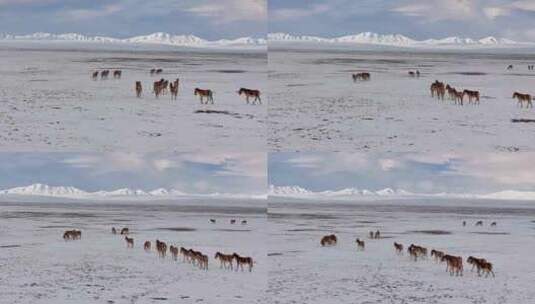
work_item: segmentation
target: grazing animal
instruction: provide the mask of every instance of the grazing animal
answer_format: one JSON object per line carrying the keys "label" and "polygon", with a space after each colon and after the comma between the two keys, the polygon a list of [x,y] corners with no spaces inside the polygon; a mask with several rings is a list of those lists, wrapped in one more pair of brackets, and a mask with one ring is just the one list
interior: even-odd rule
{"label": "grazing animal", "polygon": [[492,222],[490,226],[492,227],[496,227],[497,225],[497,223],[496,222]]}
{"label": "grazing animal", "polygon": [[93,80],[97,80],[98,78],[99,73],[100,72],[96,71],[92,73],[92,78]]}
{"label": "grazing animal", "polygon": [[129,238],[129,237],[125,235],[125,239],[127,246],[127,248],[133,248],[134,246],[134,240],[133,238]]}
{"label": "grazing animal", "polygon": [[146,241],[144,244],[144,250],[146,251],[150,251],[151,247],[151,243],[150,241]]}
{"label": "grazing animal", "polygon": [[217,223],[216,222],[216,220],[214,219],[210,219],[210,222],[213,224]]}
{"label": "grazing animal", "polygon": [[237,254],[238,253],[233,253],[233,256],[236,261],[236,270],[237,272],[240,267],[242,271],[244,270],[243,266],[246,265],[248,265],[249,272],[251,272],[253,267],[253,259],[250,257],[243,257]]}
{"label": "grazing animal", "polygon": [[220,262],[220,268],[228,269],[229,267],[232,271],[233,269],[233,261],[234,257],[233,254],[224,254],[220,252],[217,252],[214,257],[217,261],[218,258]]}
{"label": "grazing animal", "polygon": [[364,250],[365,248],[365,243],[364,241],[359,239],[358,237],[356,240],[357,245],[357,249],[360,250]]}
{"label": "grazing animal", "polygon": [[480,92],[478,91],[474,91],[465,89],[463,92],[463,96],[466,95],[468,96],[468,100],[470,104],[480,104]]}
{"label": "grazing animal", "polygon": [[68,240],[77,240],[81,239],[82,234],[83,233],[79,230],[73,229],[75,230],[69,230],[65,231],[63,235],[63,239],[67,241]]}
{"label": "grazing animal", "polygon": [[113,73],[113,77],[116,79],[120,79],[122,75],[122,71],[120,70],[115,70]]}
{"label": "grazing animal", "polygon": [[483,226],[483,221],[477,221],[475,225],[476,226]]}
{"label": "grazing animal", "polygon": [[107,79],[109,75],[110,71],[109,70],[105,70],[101,72],[101,79]]}
{"label": "grazing animal", "polygon": [[403,253],[403,245],[399,243],[394,242],[394,247],[396,251],[396,253],[401,254]]}
{"label": "grazing animal", "polygon": [[111,227],[113,228],[111,230],[112,234],[117,234],[117,231],[115,227]]}
{"label": "grazing animal", "polygon": [[463,274],[463,266],[462,257],[445,254],[441,259],[441,262],[446,262],[446,271],[450,271],[450,275],[462,276]]}
{"label": "grazing animal", "polygon": [[320,242],[321,246],[329,246],[336,245],[337,243],[337,237],[333,234],[331,234],[323,237]]}
{"label": "grazing animal", "polygon": [[352,78],[354,82],[357,82],[358,80],[367,81],[371,79],[371,77],[370,73],[366,72],[364,72],[360,73],[352,74]]}
{"label": "grazing animal", "polygon": [[120,232],[121,235],[128,235],[129,233],[129,228],[128,228],[124,227],[126,228],[122,228]]}
{"label": "grazing animal", "polygon": [[140,98],[142,94],[142,85],[141,81],[136,81],[135,85],[135,89],[137,98]]}
{"label": "grazing animal", "polygon": [[254,98],[253,103],[251,104],[256,104],[257,100],[261,105],[262,102],[260,96],[261,94],[259,90],[255,90],[244,88],[240,88],[238,92],[238,93],[241,97],[242,94],[244,94],[246,98],[246,103],[249,104],[249,100],[250,98]]}
{"label": "grazing animal", "polygon": [[235,224],[236,222],[236,220],[235,219],[231,219],[230,222],[230,224]]}
{"label": "grazing animal", "polygon": [[513,65],[509,65],[507,68],[507,70],[513,70],[514,66],[513,68]]}
{"label": "grazing animal", "polygon": [[515,99],[516,97],[517,101],[517,105],[519,104],[521,108],[523,108],[523,104],[526,103],[526,108],[528,108],[533,107],[532,100],[532,96],[529,94],[523,94],[516,92],[515,91],[512,98]]}
{"label": "grazing animal", "polygon": [[194,93],[195,96],[199,95],[201,104],[203,104],[204,98],[206,98],[206,103],[204,104],[208,104],[208,102],[212,102],[210,103],[214,104],[213,93],[214,92],[208,89],[203,89],[195,88]]}

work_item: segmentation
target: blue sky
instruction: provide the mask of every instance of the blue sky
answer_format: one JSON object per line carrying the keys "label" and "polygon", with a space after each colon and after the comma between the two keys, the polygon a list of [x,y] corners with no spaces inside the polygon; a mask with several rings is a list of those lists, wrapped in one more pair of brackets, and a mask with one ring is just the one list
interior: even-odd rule
{"label": "blue sky", "polygon": [[419,154],[404,154],[384,156],[358,153],[338,153],[285,153],[269,154],[269,183],[276,186],[291,186],[296,185],[313,191],[338,190],[351,187],[370,190],[380,190],[388,187],[420,193],[438,193],[442,192],[461,193],[488,193],[506,190],[535,191],[535,165],[530,166],[533,162],[535,154],[531,153],[503,154],[479,153],[423,155]]}
{"label": "blue sky", "polygon": [[104,0],[0,0],[0,32],[19,34],[26,34],[36,32],[50,32],[54,33],[75,32],[91,35],[106,35],[121,38],[155,32],[168,32],[174,34],[194,34],[207,39],[232,38],[244,36],[264,37],[267,30],[266,17],[267,13],[266,0],[118,0],[114,1]]}
{"label": "blue sky", "polygon": [[73,186],[86,191],[113,190],[126,187],[148,191],[161,187],[169,189],[174,189],[189,193],[230,193],[257,194],[266,192],[266,157],[264,153],[185,153],[168,155],[162,154],[107,153],[0,153],[0,190],[20,186],[25,186],[35,183],[41,183],[53,186]]}
{"label": "blue sky", "polygon": [[448,36],[464,36],[476,38],[492,35],[500,37],[523,41],[535,41],[535,0],[529,0],[291,0],[269,0],[269,31],[332,37],[368,31],[382,33],[399,33],[416,39],[441,38]]}

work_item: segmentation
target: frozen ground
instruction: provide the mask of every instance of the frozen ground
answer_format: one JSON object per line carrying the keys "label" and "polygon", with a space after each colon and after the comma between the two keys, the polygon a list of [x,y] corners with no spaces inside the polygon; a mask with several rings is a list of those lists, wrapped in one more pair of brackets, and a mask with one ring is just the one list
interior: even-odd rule
{"label": "frozen ground", "polygon": [[[141,152],[210,149],[225,149],[256,150],[265,148],[265,105],[248,105],[236,92],[241,87],[256,88],[264,91],[266,84],[266,72],[267,56],[264,51],[171,50],[167,48],[148,50],[137,48],[130,50],[117,48],[110,50],[75,49],[69,44],[19,44],[11,42],[0,44],[0,72],[3,76],[0,88],[0,145],[4,151],[27,151],[31,150],[50,151],[78,151],[82,150],[103,151],[131,150]],[[169,94],[157,100],[151,93],[152,83],[161,77],[168,79],[180,78],[181,83],[178,101],[171,101]],[[123,75],[121,80],[92,81],[90,75],[93,70],[122,69]],[[215,105],[201,105],[193,92],[195,87],[212,89],[215,93]],[[135,97],[134,84],[138,80],[143,82],[144,92],[142,100]],[[153,68],[164,68],[164,74],[152,78],[148,71]],[[194,113],[199,110],[215,110],[211,113]]]}
{"label": "frozen ground", "polygon": [[[265,238],[266,215],[264,201],[224,201],[216,200],[158,204],[153,202],[149,205],[102,204],[93,205],[78,203],[2,203],[0,210],[0,303],[235,303],[261,303],[266,287],[267,268]],[[200,270],[187,263],[175,262],[170,258],[159,259],[154,251],[147,253],[142,248],[144,240],[151,240],[153,245],[156,238],[178,246],[197,248],[209,255],[210,263],[208,272]],[[235,252],[252,257],[257,261],[252,272],[234,272],[221,269],[213,258],[216,251]],[[127,249],[123,237],[109,233],[112,226],[130,228],[136,246],[132,249]],[[62,238],[63,230],[77,228],[83,231],[82,240],[65,242]],[[247,219],[248,225],[229,224],[230,218]],[[209,224],[209,218],[217,219],[217,224]]]}
{"label": "frozen ground", "polygon": [[[343,204],[328,203],[317,204],[270,198],[269,210],[270,238],[268,253],[270,266],[269,273],[268,293],[271,303],[486,303],[532,303],[535,293],[531,284],[535,280],[534,265],[532,256],[535,231],[535,210],[531,203],[517,203],[510,201],[483,201],[447,200],[366,202]],[[470,255],[485,257],[494,264],[496,278],[479,277],[465,264],[465,272],[463,277],[451,277],[445,270],[445,265],[436,263],[432,260],[414,262],[405,254],[399,257],[394,251],[393,242],[403,243],[406,247],[412,243],[462,256],[465,260]],[[338,247],[322,248],[319,243],[321,236],[334,233],[339,237]],[[377,229],[381,231],[384,238],[377,240],[367,238],[368,231]],[[358,236],[366,241],[365,251],[357,251],[355,241]],[[474,227],[475,220],[484,220],[484,227]],[[491,221],[497,221],[497,227],[488,227]],[[467,227],[462,226],[462,220],[467,220]]]}
{"label": "frozen ground", "polygon": [[[378,49],[374,50],[308,50],[269,48],[269,101],[268,143],[270,151],[345,151],[349,150],[407,152],[437,152],[465,150],[504,151],[531,151],[535,149],[535,123],[512,123],[511,119],[535,119],[535,109],[520,109],[511,98],[514,91],[535,94],[533,87],[535,72],[527,70],[527,63],[535,64],[535,56],[521,54],[527,50],[513,50],[509,55],[507,50],[429,52],[409,50]],[[436,79],[446,82],[458,88],[480,90],[482,94],[481,106],[466,105],[462,107],[456,106],[450,101],[439,102],[429,96],[429,85]],[[371,82],[352,83],[351,73],[368,70],[371,74]],[[410,78],[407,71],[417,69],[423,73],[421,78]],[[508,64],[514,64],[515,70],[505,71]]]}

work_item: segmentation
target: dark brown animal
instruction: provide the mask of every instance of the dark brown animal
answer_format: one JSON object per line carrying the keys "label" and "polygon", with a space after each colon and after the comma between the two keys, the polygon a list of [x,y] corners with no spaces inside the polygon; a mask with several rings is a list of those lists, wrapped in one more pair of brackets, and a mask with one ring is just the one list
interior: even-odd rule
{"label": "dark brown animal", "polygon": [[201,104],[204,104],[204,102],[203,102],[205,97],[206,98],[206,102],[205,104],[208,104],[208,102],[214,103],[213,95],[214,95],[213,91],[212,91],[208,89],[203,89],[195,88],[194,93],[195,96],[199,96]]}
{"label": "dark brown animal", "polygon": [[468,96],[468,100],[470,104],[480,104],[480,92],[478,91],[469,90],[465,89],[463,92],[463,97],[464,95]]}
{"label": "dark brown animal", "polygon": [[403,253],[403,245],[399,243],[394,242],[394,247],[396,251],[396,253],[401,254]]}
{"label": "dark brown animal", "polygon": [[151,243],[150,241],[146,241],[144,244],[144,250],[146,251],[150,251],[151,247]]}
{"label": "dark brown animal", "polygon": [[333,246],[337,244],[337,237],[333,234],[331,234],[323,237],[320,242],[321,246]]}
{"label": "dark brown animal", "polygon": [[359,239],[358,237],[356,240],[357,245],[357,249],[360,250],[362,250],[362,252],[365,248],[365,243],[364,241]]}
{"label": "dark brown animal", "polygon": [[229,267],[232,271],[233,269],[233,262],[232,262],[234,258],[233,254],[224,254],[220,252],[217,252],[214,257],[217,261],[218,258],[220,262],[220,268],[223,267],[224,269],[228,269]]}
{"label": "dark brown animal", "polygon": [[245,95],[246,99],[246,103],[249,104],[249,100],[250,98],[254,98],[252,104],[256,104],[257,100],[261,105],[262,102],[260,97],[261,93],[259,90],[256,90],[244,88],[240,88],[238,92],[238,93],[241,97],[242,94]]}
{"label": "dark brown animal", "polygon": [[120,79],[122,75],[122,71],[120,70],[115,70],[113,73],[113,77],[116,79]]}
{"label": "dark brown animal", "polygon": [[135,85],[135,89],[137,98],[140,98],[142,94],[142,85],[141,81],[136,81]]}
{"label": "dark brown animal", "polygon": [[125,235],[125,239],[127,246],[127,248],[133,248],[134,246],[134,240],[133,238],[129,238],[129,237]]}
{"label": "dark brown animal", "polygon": [[250,257],[243,257],[237,254],[238,253],[233,253],[233,256],[236,261],[236,270],[237,272],[240,267],[242,271],[244,270],[243,266],[246,265],[248,265],[249,272],[251,272],[253,267],[253,259]]}
{"label": "dark brown animal", "polygon": [[122,228],[120,232],[121,235],[125,235],[129,234],[129,228],[125,228],[127,227],[123,228]]}
{"label": "dark brown animal", "polygon": [[515,99],[516,97],[517,101],[517,105],[519,104],[521,108],[523,108],[523,104],[526,103],[526,108],[528,108],[533,107],[532,100],[532,96],[529,94],[523,94],[516,92],[515,91],[512,98]]}
{"label": "dark brown animal", "polygon": [[352,78],[354,82],[357,82],[359,80],[363,81],[367,81],[371,79],[371,74],[367,72],[360,72],[362,73],[358,73],[352,74]]}

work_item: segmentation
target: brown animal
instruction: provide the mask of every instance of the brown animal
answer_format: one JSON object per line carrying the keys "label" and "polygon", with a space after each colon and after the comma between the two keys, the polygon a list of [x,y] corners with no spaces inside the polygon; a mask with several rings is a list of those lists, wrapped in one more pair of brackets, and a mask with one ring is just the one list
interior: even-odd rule
{"label": "brown animal", "polygon": [[194,93],[195,96],[199,95],[201,104],[204,104],[203,99],[206,98],[206,102],[205,104],[208,104],[208,102],[214,103],[213,95],[214,95],[213,91],[212,91],[208,89],[203,89],[195,88]]}
{"label": "brown animal", "polygon": [[518,104],[522,107],[520,108],[523,108],[523,104],[526,103],[526,108],[531,108],[533,107],[532,100],[532,96],[529,94],[523,94],[516,92],[515,91],[512,98],[515,99],[516,97],[517,101],[517,106]]}
{"label": "brown animal", "polygon": [[101,72],[101,79],[107,79],[109,75],[110,71],[109,70],[105,70]]}
{"label": "brown animal", "polygon": [[433,249],[430,254],[431,254],[431,257],[434,257],[435,261],[439,262],[445,254],[444,252]]}
{"label": "brown animal", "polygon": [[250,98],[254,98],[252,104],[256,104],[257,100],[260,104],[262,104],[261,97],[260,99],[260,94],[261,94],[259,90],[255,90],[244,88],[240,88],[238,92],[238,93],[241,97],[242,94],[244,94],[246,98],[246,103],[249,104],[249,100]]}
{"label": "brown animal", "polygon": [[137,98],[140,98],[142,94],[142,85],[141,81],[136,81],[135,85],[135,89]]}
{"label": "brown animal", "polygon": [[250,257],[242,257],[237,254],[238,253],[233,253],[233,256],[236,261],[236,270],[237,272],[240,267],[243,272],[243,267],[244,265],[248,265],[249,272],[251,272],[253,267],[253,259]]}
{"label": "brown animal", "polygon": [[365,243],[364,241],[359,239],[358,237],[356,240],[357,245],[357,249],[360,250],[364,250],[365,248]]}
{"label": "brown animal", "polygon": [[403,252],[403,245],[399,243],[394,242],[394,247],[396,251],[397,254],[402,254]]}
{"label": "brown animal", "polygon": [[99,73],[100,72],[96,71],[92,73],[92,78],[93,80],[97,80],[98,78]]}
{"label": "brown animal", "polygon": [[381,231],[377,230],[374,235],[374,239],[379,239],[381,237],[380,232]]}
{"label": "brown animal", "polygon": [[69,230],[65,231],[63,235],[63,239],[67,241],[68,240],[77,240],[81,239],[82,234],[83,233],[79,230],[73,229],[75,230]]}
{"label": "brown animal", "polygon": [[369,238],[373,239],[374,237],[374,233],[375,232],[371,231],[369,233]]}
{"label": "brown animal", "polygon": [[470,104],[480,104],[480,95],[479,91],[467,90],[466,88],[463,92],[463,97],[464,95],[468,96],[468,100]]}
{"label": "brown animal", "polygon": [[125,235],[125,239],[127,246],[127,248],[133,248],[134,246],[134,240],[133,238],[129,238],[129,237]]}
{"label": "brown animal", "polygon": [[169,84],[171,96],[171,100],[172,99],[176,100],[179,90],[179,79],[177,78],[174,82]]}
{"label": "brown animal", "polygon": [[333,234],[331,234],[323,237],[320,242],[321,244],[321,246],[332,246],[337,244],[337,237]]}
{"label": "brown animal", "polygon": [[156,69],[152,69],[151,68],[150,73],[151,76],[155,74],[156,73]]}
{"label": "brown animal", "polygon": [[175,261],[178,259],[179,249],[176,247],[172,245],[171,245],[169,249],[169,252],[170,250],[172,256]]}
{"label": "brown animal", "polygon": [[236,220],[235,219],[231,219],[230,222],[230,224],[235,224],[236,222]]}
{"label": "brown animal", "polygon": [[157,74],[161,74],[163,71],[163,69],[159,68],[160,69],[156,69],[155,72]]}
{"label": "brown animal", "polygon": [[124,227],[126,228],[122,228],[120,232],[121,235],[128,235],[129,233],[129,228],[128,228]]}
{"label": "brown animal", "polygon": [[356,82],[359,80],[366,81],[370,80],[371,78],[371,74],[367,72],[364,72],[360,73],[352,74],[353,81]]}
{"label": "brown animal", "polygon": [[445,95],[446,89],[444,83],[440,82],[437,79],[435,82],[431,84],[430,88],[431,96],[434,97],[436,96],[438,100],[443,100]]}
{"label": "brown animal", "polygon": [[115,70],[113,73],[113,77],[117,79],[120,79],[122,75],[122,71],[120,70]]}
{"label": "brown animal", "polygon": [[144,244],[144,250],[146,251],[150,251],[151,247],[151,243],[150,241],[146,241]]}
{"label": "brown animal", "polygon": [[220,268],[222,268],[222,267],[226,269],[231,268],[229,269],[233,270],[233,262],[232,262],[234,258],[233,254],[224,254],[220,252],[217,252],[214,257],[217,261],[218,258],[220,262]]}
{"label": "brown animal", "polygon": [[411,256],[416,262],[419,257],[423,257],[423,258],[427,257],[427,248],[422,247],[417,245],[411,244],[408,248],[407,250],[410,256]]}
{"label": "brown animal", "polygon": [[450,271],[450,275],[454,275],[461,276],[463,275],[463,267],[462,258],[458,256],[454,256],[446,254],[441,258],[441,262],[447,262],[446,271]]}
{"label": "brown animal", "polygon": [[156,242],[156,249],[159,256],[159,257],[164,258],[165,258],[167,250],[167,244],[164,242],[162,242],[157,239]]}

